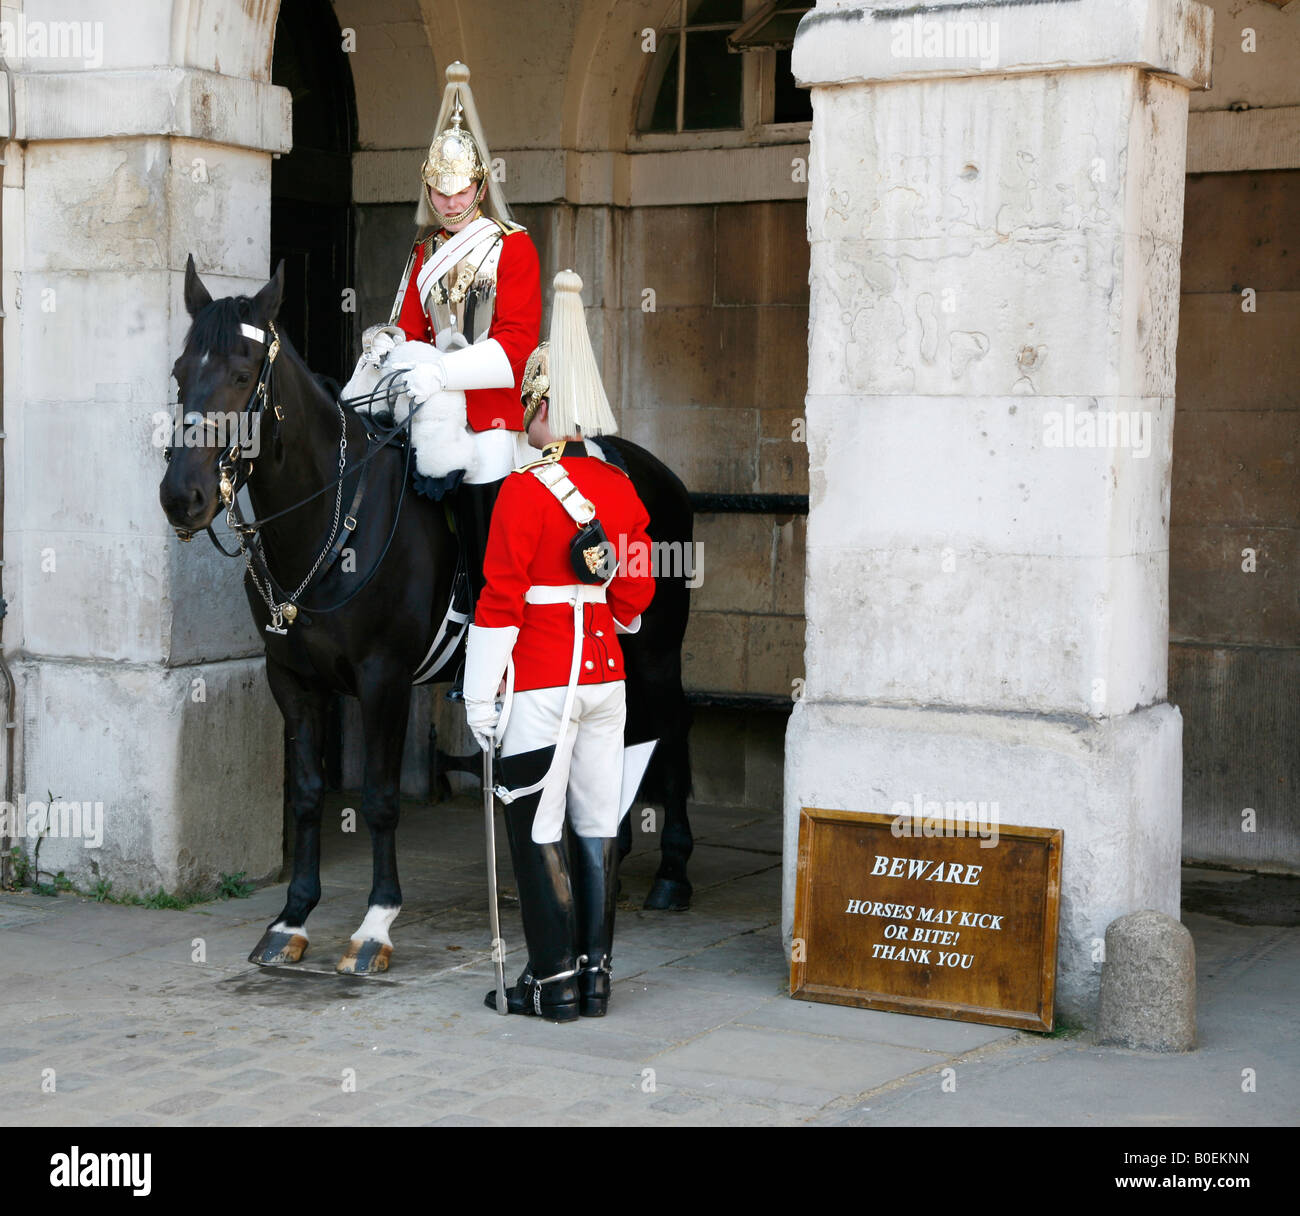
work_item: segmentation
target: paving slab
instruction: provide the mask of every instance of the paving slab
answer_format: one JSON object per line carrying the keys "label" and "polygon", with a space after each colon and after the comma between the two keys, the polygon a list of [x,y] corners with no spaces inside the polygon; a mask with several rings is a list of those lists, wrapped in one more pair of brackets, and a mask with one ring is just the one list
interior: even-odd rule
{"label": "paving slab", "polygon": [[743,1083],[734,1092],[755,1094],[754,1083],[770,1087],[773,1094],[803,1105],[828,1100],[822,1096],[867,1091],[896,1077],[935,1066],[936,1054],[762,1027],[726,1026],[666,1052],[654,1059],[656,1071],[675,1084],[687,1084],[683,1077],[709,1075],[713,1084],[731,1086],[735,1080]]}

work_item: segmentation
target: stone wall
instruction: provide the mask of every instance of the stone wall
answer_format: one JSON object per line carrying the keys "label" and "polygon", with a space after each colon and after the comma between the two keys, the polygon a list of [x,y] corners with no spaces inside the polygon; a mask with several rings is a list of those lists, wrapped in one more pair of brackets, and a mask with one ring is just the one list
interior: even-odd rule
{"label": "stone wall", "polygon": [[[1178,401],[1171,512],[1170,609],[1170,697],[1185,715],[1183,855],[1193,861],[1295,871],[1300,868],[1300,824],[1295,805],[1300,783],[1300,550],[1297,527],[1300,522],[1300,344],[1300,170],[1195,175],[1188,179],[1178,361]],[[1243,830],[1243,811],[1256,811],[1254,831]],[[1244,290],[1255,292],[1254,311],[1243,310]]]}

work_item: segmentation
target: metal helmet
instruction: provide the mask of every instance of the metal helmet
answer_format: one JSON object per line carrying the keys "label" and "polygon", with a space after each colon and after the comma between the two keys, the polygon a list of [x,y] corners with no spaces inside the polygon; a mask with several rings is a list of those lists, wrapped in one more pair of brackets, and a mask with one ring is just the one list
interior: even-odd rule
{"label": "metal helmet", "polygon": [[486,170],[477,143],[472,134],[463,128],[463,107],[457,97],[450,125],[433,139],[421,169],[421,176],[425,185],[446,196],[456,195],[473,184],[485,180]]}
{"label": "metal helmet", "polygon": [[528,357],[521,382],[521,402],[523,406],[523,425],[525,432],[530,425],[542,401],[548,398],[550,392],[549,369],[549,341],[543,341]]}

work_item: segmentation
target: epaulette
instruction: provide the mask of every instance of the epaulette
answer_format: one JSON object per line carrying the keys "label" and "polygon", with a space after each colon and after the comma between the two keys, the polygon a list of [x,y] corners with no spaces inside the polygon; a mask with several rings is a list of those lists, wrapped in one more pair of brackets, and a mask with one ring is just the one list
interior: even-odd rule
{"label": "epaulette", "polygon": [[494,222],[498,225],[504,235],[527,231],[525,226],[515,223],[494,218]]}

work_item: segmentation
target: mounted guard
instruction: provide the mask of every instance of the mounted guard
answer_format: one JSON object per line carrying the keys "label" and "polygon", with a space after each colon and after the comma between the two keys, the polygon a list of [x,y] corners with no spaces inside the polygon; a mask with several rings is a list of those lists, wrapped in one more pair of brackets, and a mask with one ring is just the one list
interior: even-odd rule
{"label": "mounted guard", "polygon": [[[505,817],[528,952],[528,966],[506,996],[508,1011],[562,1021],[605,1014],[609,1002],[620,822],[641,775],[624,778],[625,670],[618,634],[636,633],[656,590],[650,560],[649,515],[625,471],[587,448],[584,439],[616,430],[586,329],[579,276],[566,270],[556,277],[551,338],[529,357],[523,388],[523,420],[530,444],[544,454],[505,479],[493,517],[484,566],[485,584],[468,641],[464,684],[467,720],[483,749],[501,749],[494,768]],[[489,992],[485,1004],[498,1009],[498,993]],[[496,704],[504,680],[504,703]]]}
{"label": "mounted guard", "polygon": [[393,409],[397,422],[405,420],[408,397],[418,408],[409,431],[415,451],[415,488],[429,498],[449,496],[465,563],[469,596],[466,611],[471,616],[482,587],[482,562],[491,512],[503,479],[526,453],[518,391],[526,360],[539,339],[542,310],[537,249],[523,227],[513,222],[507,202],[490,172],[491,158],[469,85],[470,70],[459,61],[449,66],[435,135],[421,169],[421,191],[415,219],[421,230],[408,257],[388,324],[369,328],[363,336],[363,352],[344,397],[363,395],[390,372],[405,395]]}

